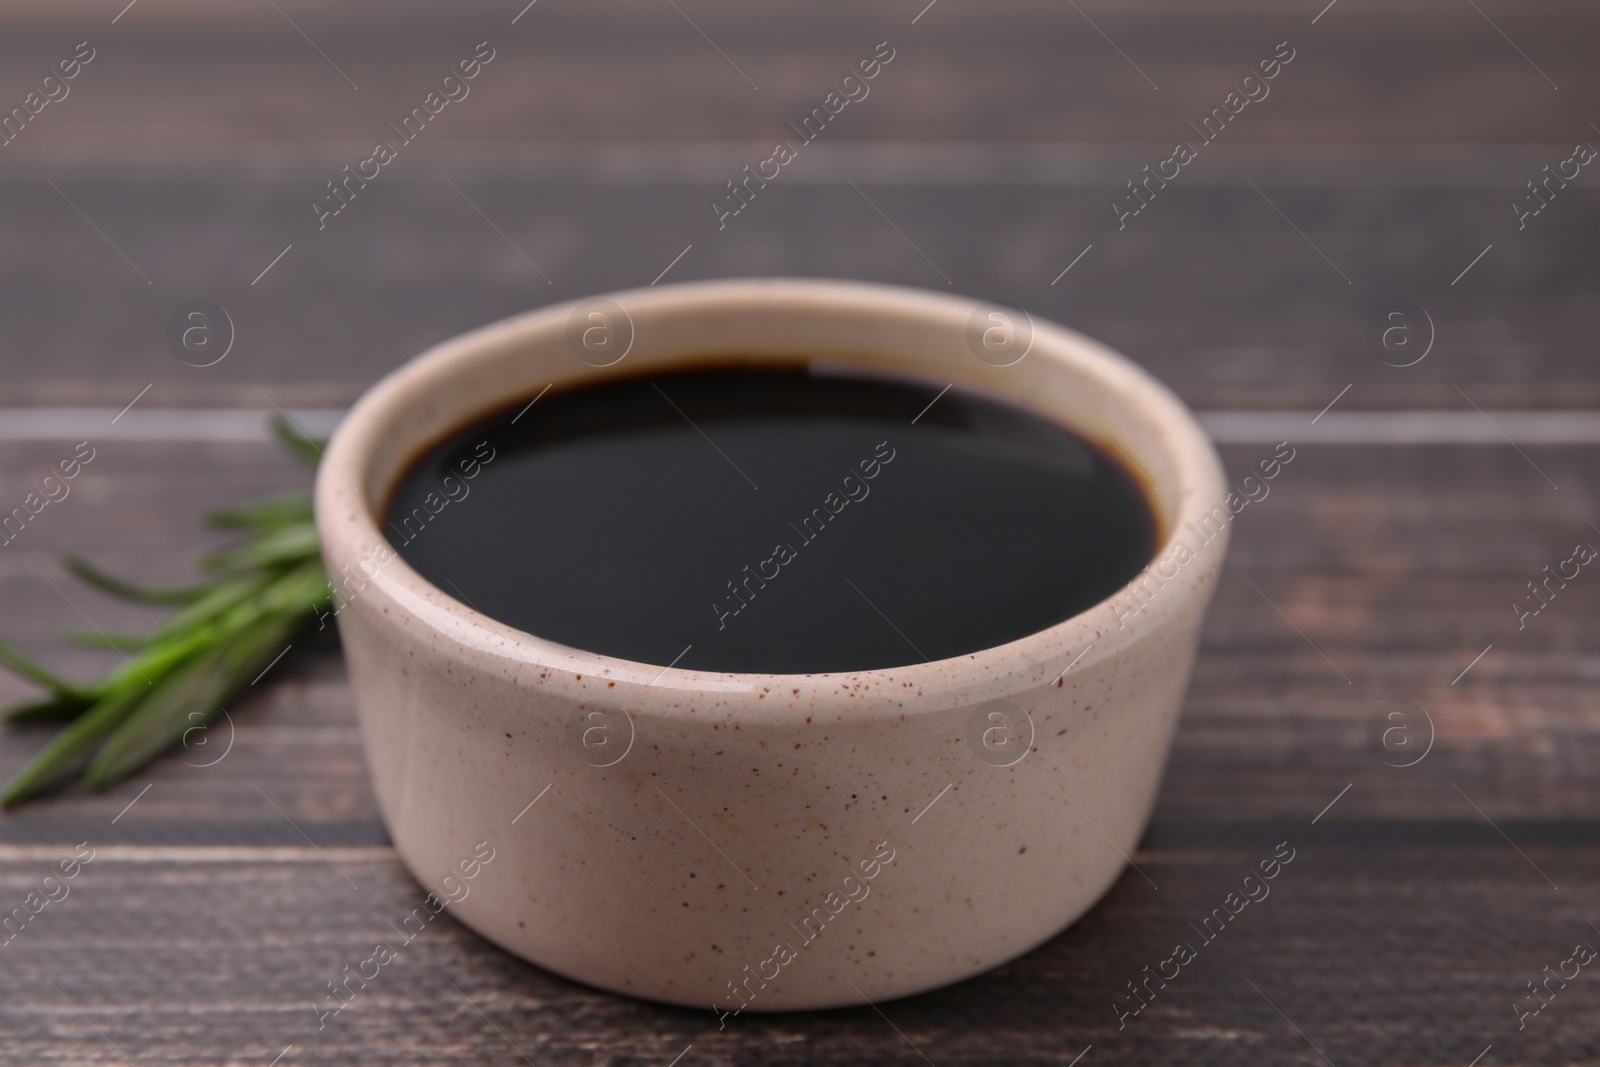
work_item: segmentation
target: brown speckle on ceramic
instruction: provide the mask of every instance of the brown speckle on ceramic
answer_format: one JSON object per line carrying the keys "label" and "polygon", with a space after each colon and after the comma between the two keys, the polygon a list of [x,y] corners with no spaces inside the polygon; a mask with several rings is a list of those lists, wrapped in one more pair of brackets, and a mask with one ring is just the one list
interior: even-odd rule
{"label": "brown speckle on ceramic", "polygon": [[[569,304],[523,315],[444,343],[381,381],[354,408],[331,442],[317,482],[317,515],[328,565],[342,589],[338,621],[347,650],[375,792],[397,849],[422,883],[431,886],[480,841],[497,850],[451,912],[491,941],[548,969],[613,991],[726,1012],[856,1005],[937,987],[1001,964],[1054,935],[1089,908],[1120,874],[1149,817],[1229,530],[1202,527],[1227,496],[1214,450],[1180,402],[1131,363],[1078,334],[1037,320],[1027,358],[1003,368],[975,359],[965,337],[976,301],[883,286],[796,280],[760,280],[668,286],[607,296],[632,322],[634,343],[619,367],[597,368],[567,348]],[[804,356],[996,395],[1094,437],[1105,431],[1141,470],[1163,527],[1163,545],[1150,567],[1113,598],[1053,628],[975,655],[921,665],[834,675],[783,676],[702,672],[623,661],[557,645],[491,621],[423,580],[389,549],[373,514],[413,453],[479,414],[546,387],[736,352],[754,358]],[[1006,700],[1022,717],[968,740],[973,709]]]}

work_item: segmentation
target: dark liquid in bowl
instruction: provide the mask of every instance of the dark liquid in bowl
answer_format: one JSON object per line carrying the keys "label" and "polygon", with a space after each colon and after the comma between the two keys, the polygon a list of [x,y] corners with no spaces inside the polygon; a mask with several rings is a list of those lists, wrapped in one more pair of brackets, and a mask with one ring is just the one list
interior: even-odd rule
{"label": "dark liquid in bowl", "polygon": [[975,395],[889,379],[825,376],[802,367],[720,368],[624,379],[527,398],[453,435],[418,460],[395,489],[387,515],[389,538],[407,562],[440,589],[504,624],[567,646],[657,665],[732,672],[819,673],[891,667],[963,655],[1012,641],[1065,620],[1113,594],[1150,562],[1156,546],[1156,521],[1139,482],[1101,447],[1027,412]]}

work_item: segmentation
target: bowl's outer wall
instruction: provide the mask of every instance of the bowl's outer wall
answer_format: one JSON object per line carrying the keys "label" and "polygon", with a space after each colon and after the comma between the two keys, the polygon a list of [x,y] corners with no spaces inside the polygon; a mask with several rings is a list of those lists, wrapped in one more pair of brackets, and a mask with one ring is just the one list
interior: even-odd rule
{"label": "bowl's outer wall", "polygon": [[[722,675],[639,665],[555,645],[488,620],[429,584],[387,549],[373,513],[409,453],[482,409],[484,399],[536,393],[544,381],[604,377],[565,350],[566,307],[525,315],[443,344],[374,386],[333,437],[317,481],[317,516],[328,566],[344,591],[339,615],[377,800],[399,853],[426,889],[455,899],[449,911],[491,940],[545,968],[611,990],[695,1007],[798,1009],[857,1004],[929,989],[982,971],[1038,945],[1081,915],[1118,878],[1149,817],[1228,537],[1227,523],[1203,546],[1190,525],[1218,508],[1226,492],[1215,451],[1181,403],[1131,363],[1067,329],[1035,323],[1035,354],[1011,369],[979,362],[962,336],[974,301],[854,283],[773,280],[689,285],[610,295],[636,318],[635,366],[665,365],[709,334],[722,349],[792,356],[796,340],[837,360],[945,380],[1004,396],[1126,450],[1150,482],[1166,537],[1188,540],[1199,552],[1171,566],[1171,540],[1125,592],[1051,629],[968,657],[878,671],[812,676]],[[967,737],[975,709],[998,698],[1027,711],[1034,737],[1026,756],[1008,768],[982,761]],[[632,739],[615,765],[597,768],[578,740],[590,723],[605,725],[619,746]],[[893,853],[867,880],[859,865]]]}
{"label": "bowl's outer wall", "polygon": [[[557,972],[617,992],[693,1006],[739,1007],[731,981],[754,1010],[828,1007],[913,993],[979,973],[1046,941],[1086,911],[1115,880],[1136,848],[1152,807],[1195,652],[1203,605],[1195,604],[1118,657],[1012,697],[1031,715],[1036,737],[1029,753],[1011,768],[981,762],[965,741],[971,707],[842,718],[825,710],[842,696],[827,679],[801,684],[816,697],[817,713],[803,724],[740,723],[715,696],[674,702],[688,717],[653,715],[617,702],[603,677],[582,678],[592,697],[579,703],[550,694],[533,675],[465,674],[451,652],[414,647],[371,613],[348,611],[340,616],[377,796],[397,847],[423,885],[444,897],[442,879],[486,841],[496,854],[471,883],[452,914],[503,948]],[[635,727],[631,752],[613,767],[590,767],[574,743],[576,717],[593,709],[619,725],[626,709]],[[844,878],[886,842],[895,856],[873,878],[843,886]],[[861,890],[819,933],[804,918]],[[781,942],[799,954],[785,966],[772,963]],[[909,690],[899,697],[910,708],[923,694]]]}

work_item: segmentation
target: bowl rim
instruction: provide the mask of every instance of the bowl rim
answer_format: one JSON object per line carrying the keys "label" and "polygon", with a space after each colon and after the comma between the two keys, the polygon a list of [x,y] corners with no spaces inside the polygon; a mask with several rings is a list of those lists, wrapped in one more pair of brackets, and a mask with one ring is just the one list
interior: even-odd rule
{"label": "bowl rim", "polygon": [[[507,346],[565,332],[575,308],[595,300],[610,300],[633,317],[688,311],[868,312],[929,327],[968,321],[987,301],[918,289],[864,282],[789,278],[743,278],[694,282],[598,294],[521,313],[443,341],[395,369],[364,393],[336,428],[317,470],[315,516],[330,576],[347,575],[353,563],[363,579],[361,590],[342,607],[383,628],[406,630],[452,659],[525,685],[553,686],[573,700],[624,707],[635,715],[692,715],[708,699],[741,717],[772,721],[815,712],[818,692],[836,693],[860,713],[888,707],[934,711],[1062,682],[1070,671],[1087,672],[1206,600],[1226,551],[1232,515],[1199,551],[1178,562],[1174,575],[1156,574],[1158,588],[1175,587],[1119,615],[1119,600],[1171,558],[1181,531],[1225,508],[1227,489],[1216,449],[1194,415],[1167,387],[1123,355],[1066,327],[1030,315],[1033,341],[1026,355],[1082,375],[1141,409],[1143,419],[1160,427],[1161,446],[1128,444],[1137,451],[1162,451],[1178,483],[1159,496],[1145,485],[1162,527],[1151,562],[1116,593],[1059,623],[1000,645],[942,660],[867,670],[797,674],[717,672],[644,663],[566,646],[502,624],[435,586],[407,564],[382,532],[373,508],[384,506],[397,473],[375,484],[374,466],[389,447],[389,465],[401,472],[383,432],[397,412],[437,385],[442,373],[490,360]],[[1121,452],[1118,442],[1022,395],[963,382],[964,387],[1020,406]],[[494,408],[476,404],[462,407],[452,425],[461,427]],[[426,447],[427,435],[402,450],[408,458]],[[378,559],[373,574],[358,564]]]}

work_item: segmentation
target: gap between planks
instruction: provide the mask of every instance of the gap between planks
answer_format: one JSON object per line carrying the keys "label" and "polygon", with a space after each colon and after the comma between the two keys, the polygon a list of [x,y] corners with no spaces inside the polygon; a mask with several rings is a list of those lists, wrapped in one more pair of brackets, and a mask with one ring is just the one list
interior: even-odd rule
{"label": "gap between planks", "polygon": [[[96,845],[92,863],[156,864],[161,863],[208,864],[296,863],[321,864],[331,859],[353,862],[399,862],[398,852],[391,846],[351,846],[322,848],[287,846],[243,846]],[[23,863],[53,863],[72,851],[77,842],[63,842],[58,844],[0,845],[0,864]],[[1135,852],[1135,861],[1142,857],[1194,863],[1194,855],[1166,851],[1155,853]],[[1210,850],[1204,855],[1234,858],[1245,854],[1246,850]]]}
{"label": "gap between planks", "polygon": [[[1171,152],[1169,141],[872,141],[813,145],[784,175],[787,184],[828,185],[982,186],[1119,187],[1127,174]],[[1217,144],[1204,168],[1184,178],[1186,186],[1246,187],[1247,178],[1277,188],[1515,188],[1552,153],[1570,148],[1569,142],[1432,142],[1425,144],[1304,142]],[[463,140],[454,142],[442,162],[418,159],[402,181],[436,182],[448,177],[488,181],[637,185],[716,185],[749,161],[771,151],[769,141],[619,141],[584,143],[556,140],[517,143]],[[210,147],[191,140],[156,146],[143,139],[126,146],[35,145],[30,155],[10,161],[8,177],[71,171],[80,176],[222,178],[232,181],[285,182],[344,163],[349,143],[338,138],[254,146],[223,140]]]}
{"label": "gap between planks", "polygon": [[[1341,411],[1259,410],[1204,410],[1196,415],[1217,444],[1273,444],[1287,440],[1297,444],[1394,445],[1559,445],[1600,445],[1600,410],[1489,411],[1437,410]],[[111,407],[0,407],[0,442],[113,441],[228,443],[266,443],[274,439],[263,410],[243,408],[137,408],[121,415]],[[294,421],[314,437],[331,433],[345,413],[344,409],[322,408],[291,411]]]}
{"label": "gap between planks", "polygon": [[[178,863],[247,864],[326,863],[329,859],[353,862],[399,862],[395,848],[389,845],[312,847],[292,846],[249,846],[241,845],[195,846],[111,844],[96,845],[91,841],[94,851],[93,863]],[[54,844],[0,845],[0,864],[42,862],[50,863],[62,858],[64,849],[68,855],[78,842]]]}

